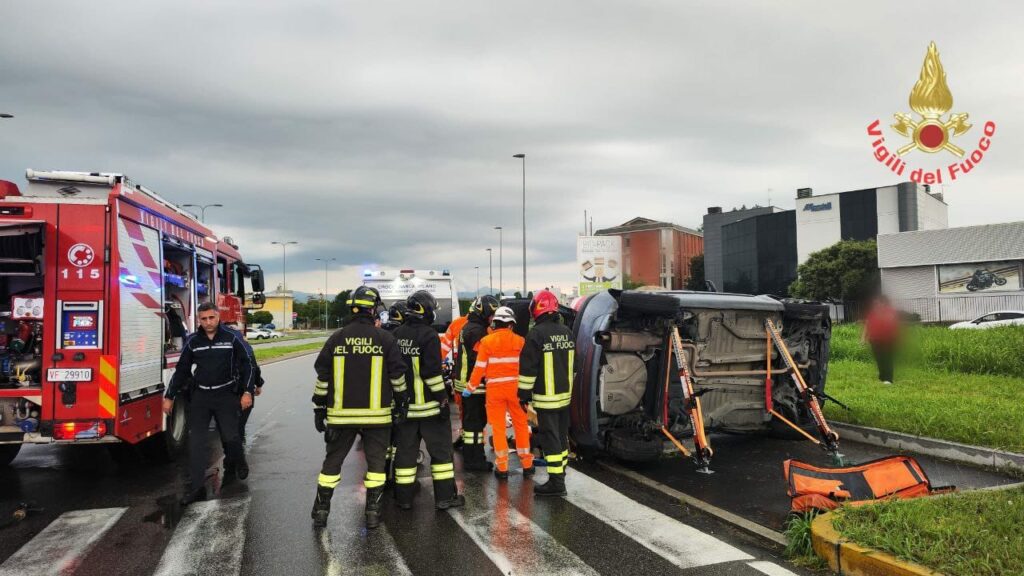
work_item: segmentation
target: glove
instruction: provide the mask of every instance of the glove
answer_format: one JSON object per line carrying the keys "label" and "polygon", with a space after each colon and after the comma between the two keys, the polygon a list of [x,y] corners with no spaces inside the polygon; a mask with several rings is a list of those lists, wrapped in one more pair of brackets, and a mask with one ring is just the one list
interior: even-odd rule
{"label": "glove", "polygon": [[409,400],[407,394],[403,393],[394,395],[394,400],[392,408],[392,416],[393,424],[399,424],[405,422],[408,414]]}
{"label": "glove", "polygon": [[438,419],[443,422],[449,422],[451,418],[451,414],[450,405],[446,398],[445,401],[441,404],[440,408],[440,412],[438,416]]}
{"label": "glove", "polygon": [[325,420],[327,411],[326,408],[314,408],[314,422],[316,430],[321,433],[326,432],[327,429]]}
{"label": "glove", "polygon": [[473,393],[468,389],[464,389],[462,393],[463,398],[469,398],[471,397]]}

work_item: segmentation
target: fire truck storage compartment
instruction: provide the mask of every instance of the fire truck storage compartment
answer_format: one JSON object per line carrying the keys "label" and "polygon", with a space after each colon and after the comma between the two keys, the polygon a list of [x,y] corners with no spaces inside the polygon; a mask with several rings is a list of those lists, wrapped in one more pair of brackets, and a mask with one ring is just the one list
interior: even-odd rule
{"label": "fire truck storage compartment", "polygon": [[44,229],[41,223],[0,223],[0,388],[14,388],[37,387],[41,385],[43,322],[45,308],[43,299]]}
{"label": "fire truck storage compartment", "polygon": [[195,254],[192,247],[171,237],[165,236],[163,242],[164,309],[166,318],[165,341],[165,351],[169,353],[179,352],[188,333],[194,331],[194,317],[196,286],[195,273],[196,269]]}
{"label": "fire truck storage compartment", "polygon": [[200,248],[196,248],[196,285],[197,305],[208,302],[213,302],[214,258],[212,252]]}

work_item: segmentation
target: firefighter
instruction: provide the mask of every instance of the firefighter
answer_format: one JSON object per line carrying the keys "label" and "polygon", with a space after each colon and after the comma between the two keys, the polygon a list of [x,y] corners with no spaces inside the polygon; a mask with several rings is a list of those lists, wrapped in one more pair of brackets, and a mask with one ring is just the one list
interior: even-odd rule
{"label": "firefighter", "polygon": [[[455,358],[460,350],[461,332],[468,321],[468,315],[457,318],[451,322],[445,332],[440,336],[441,342],[441,354],[446,377],[446,387],[450,388],[449,393],[454,389],[453,383],[449,381],[451,376],[450,369],[456,362]],[[454,448],[461,449],[463,444],[461,424],[464,414],[462,403],[461,389],[453,395],[455,402],[459,409],[460,419],[460,429],[454,444]],[[479,306],[479,298],[475,298],[468,309],[472,310]]]}
{"label": "firefighter", "polygon": [[[404,323],[405,319],[406,305],[404,301],[399,301],[392,305],[387,312],[387,320],[382,327],[393,334],[396,329]],[[386,476],[385,488],[392,488],[394,484],[394,460],[397,449],[394,427],[392,431],[386,456],[385,466]]]}
{"label": "firefighter", "polygon": [[395,425],[393,432],[398,449],[395,461],[395,497],[399,508],[407,510],[412,508],[420,443],[425,442],[430,458],[436,508],[441,510],[464,505],[464,497],[456,492],[451,432],[449,398],[445,390],[441,367],[440,342],[436,331],[432,326],[437,306],[436,299],[427,291],[421,290],[410,295],[406,302],[406,322],[394,332],[406,366],[405,377],[410,388],[408,415],[404,422]]}
{"label": "firefighter", "polygon": [[314,421],[317,430],[325,434],[326,454],[318,480],[317,492],[311,515],[315,527],[326,526],[333,490],[340,483],[342,465],[357,436],[361,437],[367,468],[364,483],[366,490],[365,516],[367,529],[379,526],[380,503],[385,483],[385,461],[393,421],[403,419],[408,405],[404,362],[393,335],[375,326],[376,308],[381,304],[377,289],[361,286],[354,290],[347,304],[352,313],[352,318],[326,341],[314,364],[318,379],[313,393]]}
{"label": "firefighter", "polygon": [[524,339],[513,331],[512,327],[516,322],[515,315],[509,307],[499,307],[493,316],[494,332],[481,340],[471,378],[463,394],[464,398],[474,394],[482,380],[486,379],[486,409],[487,419],[492,429],[495,455],[495,475],[500,479],[508,479],[509,442],[505,435],[506,411],[511,417],[514,426],[516,448],[525,476],[532,476],[534,472],[526,411],[518,401],[517,388],[520,354],[524,346]]}
{"label": "firefighter", "polygon": [[501,306],[496,298],[486,294],[471,308],[467,323],[460,333],[460,350],[456,357],[456,374],[455,389],[457,393],[462,395],[463,451],[463,469],[470,471],[489,471],[493,468],[487,460],[484,451],[484,432],[487,422],[485,399],[486,382],[481,382],[475,392],[467,396],[465,391],[476,360],[478,343],[487,335],[488,327],[495,312]]}
{"label": "firefighter", "polygon": [[528,334],[519,358],[518,397],[523,406],[531,402],[537,414],[538,425],[534,431],[537,442],[543,453],[549,476],[547,483],[534,486],[534,493],[541,496],[561,496],[566,494],[565,483],[565,468],[568,457],[568,433],[570,416],[569,409],[574,372],[575,345],[570,330],[560,322],[557,297],[549,290],[542,290],[535,295],[530,304],[530,313],[536,323]]}
{"label": "firefighter", "polygon": [[224,449],[224,477],[226,483],[235,478],[246,479],[249,471],[240,437],[239,417],[241,412],[251,408],[255,391],[256,363],[252,350],[244,341],[242,335],[221,325],[218,307],[211,303],[203,303],[198,307],[197,314],[201,329],[189,336],[185,342],[173,376],[167,388],[162,408],[165,414],[171,414],[176,396],[185,388],[185,382],[191,380],[189,388],[189,475],[190,485],[181,499],[181,505],[187,505],[206,498],[205,475],[207,464],[207,433],[211,416],[215,419]]}
{"label": "firefighter", "polygon": [[407,308],[405,301],[399,301],[394,304],[388,309],[387,320],[383,327],[388,331],[393,333],[398,327],[402,325],[405,320],[405,315]]}

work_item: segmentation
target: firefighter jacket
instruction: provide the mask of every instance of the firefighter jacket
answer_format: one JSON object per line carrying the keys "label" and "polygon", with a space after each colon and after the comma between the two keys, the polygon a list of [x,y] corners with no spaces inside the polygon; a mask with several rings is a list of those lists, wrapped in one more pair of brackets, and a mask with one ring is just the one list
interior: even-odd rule
{"label": "firefighter jacket", "polygon": [[[466,384],[470,379],[477,356],[477,347],[479,343],[487,334],[487,326],[484,319],[478,313],[471,313],[468,320],[459,335],[459,350],[456,355],[455,374],[455,390],[459,393],[466,389]],[[474,393],[484,394],[486,382],[481,384]]]}
{"label": "firefighter jacket", "polygon": [[556,410],[568,407],[570,403],[574,372],[575,344],[569,329],[557,321],[557,314],[545,314],[539,318],[528,334],[519,359],[519,368],[518,385],[520,390],[531,390],[533,405],[536,410]]}
{"label": "firefighter jacket", "polygon": [[167,398],[174,398],[186,387],[186,383],[191,377],[192,387],[205,390],[211,390],[231,387],[234,392],[240,395],[244,392],[253,393],[260,381],[256,379],[259,373],[252,349],[245,341],[241,334],[220,324],[211,340],[202,329],[189,336],[185,342],[174,373],[165,393]]}
{"label": "firefighter jacket", "polygon": [[441,335],[441,355],[442,359],[447,358],[450,353],[454,352],[458,354],[460,339],[460,334],[468,320],[468,316],[460,316],[451,322],[445,333]]}
{"label": "firefighter jacket", "polygon": [[440,414],[440,405],[447,400],[442,373],[440,350],[440,342],[436,330],[423,321],[413,318],[398,328],[393,333],[405,363],[405,379],[409,387],[409,405],[407,419],[413,419],[433,417]]}
{"label": "firefighter jacket", "polygon": [[386,427],[392,424],[392,396],[406,395],[405,363],[393,336],[382,329],[375,327],[373,318],[357,314],[348,324],[328,338],[314,364],[318,379],[314,388],[313,401],[315,406],[327,409],[326,424],[330,426],[367,428],[372,427]]}
{"label": "firefighter jacket", "polygon": [[525,343],[524,338],[518,335],[510,328],[502,328],[495,331],[481,340],[479,345],[474,368],[467,388],[471,391],[475,391],[480,385],[482,380],[486,378],[487,386],[491,388],[515,388],[518,380],[520,355]]}

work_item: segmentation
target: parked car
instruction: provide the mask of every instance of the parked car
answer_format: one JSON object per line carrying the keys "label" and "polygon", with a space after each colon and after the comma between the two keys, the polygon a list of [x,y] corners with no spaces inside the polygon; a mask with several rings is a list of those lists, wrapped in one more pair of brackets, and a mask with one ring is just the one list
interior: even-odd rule
{"label": "parked car", "polygon": [[1002,326],[1024,326],[1024,311],[998,311],[986,314],[973,320],[956,323],[951,325],[949,329],[987,329]]}
{"label": "parked car", "polygon": [[260,332],[262,332],[266,338],[274,339],[275,338],[281,338],[285,335],[278,331],[272,329],[262,328],[261,327]]}
{"label": "parked car", "polygon": [[245,336],[247,340],[260,340],[265,339],[269,337],[265,331],[258,329],[250,328],[246,330]]}
{"label": "parked car", "polygon": [[682,389],[676,367],[667,361],[671,326],[678,328],[694,381],[694,390],[700,395],[706,430],[745,434],[774,433],[791,437],[794,432],[774,419],[766,409],[766,362],[771,366],[771,397],[775,411],[816,435],[815,424],[776,351],[766,359],[766,319],[780,327],[782,336],[809,387],[820,395],[824,393],[830,349],[831,322],[827,306],[766,296],[680,291],[653,293],[610,290],[593,295],[584,302],[572,322],[576,344],[577,374],[572,394],[570,436],[580,453],[604,452],[623,460],[644,461],[659,459],[666,445],[660,427],[665,425],[676,438],[693,436],[690,421],[683,409]]}

